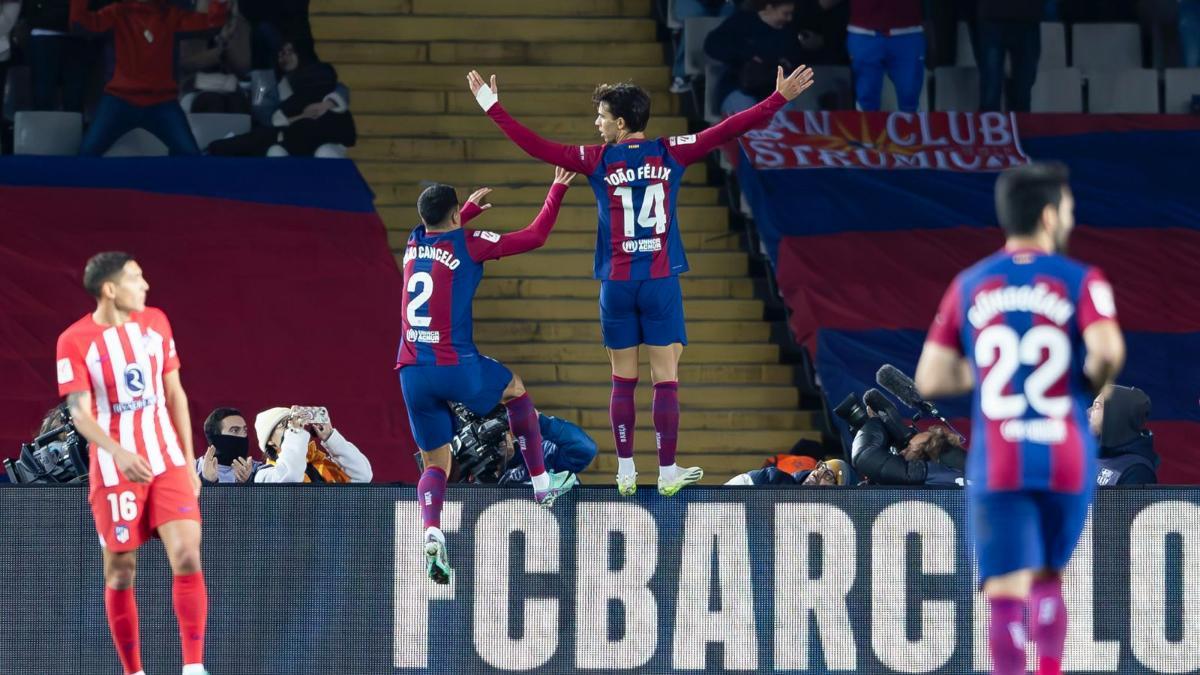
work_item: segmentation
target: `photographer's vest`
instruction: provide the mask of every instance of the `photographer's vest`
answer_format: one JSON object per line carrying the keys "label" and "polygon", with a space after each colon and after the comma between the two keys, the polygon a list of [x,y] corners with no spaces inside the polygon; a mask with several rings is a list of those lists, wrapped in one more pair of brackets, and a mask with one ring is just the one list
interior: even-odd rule
{"label": "photographer's vest", "polygon": [[1097,486],[1114,486],[1118,484],[1122,475],[1135,466],[1143,466],[1154,472],[1156,467],[1148,458],[1137,454],[1126,454],[1111,458],[1102,458],[1098,460],[1099,469],[1097,475]]}
{"label": "photographer's vest", "polygon": [[[330,456],[327,451],[323,449],[317,441],[313,440],[309,442],[306,462],[304,482],[309,483],[313,482],[322,483],[351,483],[350,477]],[[276,460],[267,455],[267,465],[275,466]]]}

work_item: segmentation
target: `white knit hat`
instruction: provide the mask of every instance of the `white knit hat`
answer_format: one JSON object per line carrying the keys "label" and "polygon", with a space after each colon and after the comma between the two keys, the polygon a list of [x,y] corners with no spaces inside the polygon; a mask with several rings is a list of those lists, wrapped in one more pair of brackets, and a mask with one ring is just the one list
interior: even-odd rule
{"label": "white knit hat", "polygon": [[289,416],[291,412],[290,408],[280,407],[275,407],[261,412],[257,414],[254,425],[260,450],[266,455],[266,446],[274,429],[285,419]]}

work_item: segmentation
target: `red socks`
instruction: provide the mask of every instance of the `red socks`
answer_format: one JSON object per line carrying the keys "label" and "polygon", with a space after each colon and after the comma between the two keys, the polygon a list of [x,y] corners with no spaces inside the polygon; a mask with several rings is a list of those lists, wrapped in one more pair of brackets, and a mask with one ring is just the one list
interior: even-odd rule
{"label": "red socks", "polygon": [[612,391],[610,399],[610,418],[618,457],[625,458],[632,458],[634,447],[634,430],[636,419],[636,409],[634,394],[638,382],[637,378],[630,379],[612,375]]}
{"label": "red socks", "polygon": [[105,586],[105,607],[111,634],[120,660],[127,675],[141,671],[139,625],[135,594],[133,588],[118,590]]}
{"label": "red socks", "polygon": [[440,515],[442,510],[447,481],[446,471],[436,466],[427,466],[419,480],[417,488],[417,495],[422,514],[424,528],[440,528]]}
{"label": "red socks", "polygon": [[654,384],[652,411],[657,443],[659,466],[664,467],[674,466],[676,462],[676,453],[680,411],[678,396],[678,382],[672,381],[665,381]]}
{"label": "red socks", "polygon": [[191,574],[174,576],[173,587],[173,603],[179,626],[184,665],[199,664],[203,663],[204,641],[208,604],[203,572],[196,572]]}

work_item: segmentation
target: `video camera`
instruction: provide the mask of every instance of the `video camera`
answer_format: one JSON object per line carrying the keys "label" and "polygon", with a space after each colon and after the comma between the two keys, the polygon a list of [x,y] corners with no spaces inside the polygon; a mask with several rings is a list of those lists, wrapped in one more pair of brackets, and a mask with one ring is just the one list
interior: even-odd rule
{"label": "video camera", "polygon": [[450,407],[461,425],[451,442],[451,450],[454,461],[458,466],[460,480],[464,482],[497,483],[508,459],[504,441],[509,428],[506,411],[503,406],[499,406],[484,417],[477,416],[461,403],[455,403]]}
{"label": "video camera", "polygon": [[853,433],[857,433],[870,418],[867,408],[873,411],[882,424],[889,437],[892,446],[898,450],[903,449],[918,431],[909,419],[902,415],[897,406],[893,403],[877,389],[872,388],[865,393],[860,401],[856,393],[849,394],[834,410],[835,414],[846,421]]}
{"label": "video camera", "polygon": [[56,484],[87,484],[89,468],[88,442],[77,431],[64,404],[55,410],[61,421],[39,435],[30,442],[22,445],[19,457],[15,460],[7,459],[3,462],[5,470],[13,483]]}

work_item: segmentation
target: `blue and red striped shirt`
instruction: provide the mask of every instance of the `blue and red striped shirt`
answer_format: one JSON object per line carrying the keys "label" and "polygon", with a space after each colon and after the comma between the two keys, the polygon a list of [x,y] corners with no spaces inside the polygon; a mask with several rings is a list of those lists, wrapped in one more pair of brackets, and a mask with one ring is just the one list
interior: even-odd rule
{"label": "blue and red striped shirt", "polygon": [[[483,275],[483,262],[532,250],[544,244],[556,220],[567,186],[562,184],[553,184],[541,211],[530,225],[520,231],[503,234],[463,227],[430,233],[423,224],[414,229],[406,245],[403,263],[405,293],[402,302],[402,339],[397,359],[397,368],[409,365],[451,366],[480,356],[473,339],[473,298]],[[463,225],[483,211],[475,204],[467,203],[459,213]]]}
{"label": "blue and red striped shirt", "polygon": [[1103,320],[1117,320],[1112,290],[1101,271],[1062,256],[1031,250],[1004,251],[990,256],[958,275],[944,296],[927,340],[958,351],[970,361],[976,384],[973,396],[972,446],[967,465],[967,479],[988,491],[1041,490],[1069,493],[1081,493],[1096,475],[1096,440],[1089,431],[1087,412],[1092,400],[1092,387],[1084,373],[1086,350],[1082,335],[1090,325]]}

